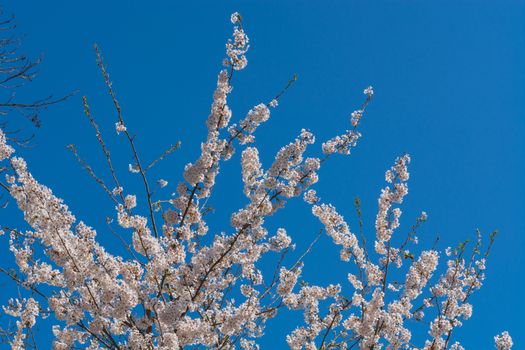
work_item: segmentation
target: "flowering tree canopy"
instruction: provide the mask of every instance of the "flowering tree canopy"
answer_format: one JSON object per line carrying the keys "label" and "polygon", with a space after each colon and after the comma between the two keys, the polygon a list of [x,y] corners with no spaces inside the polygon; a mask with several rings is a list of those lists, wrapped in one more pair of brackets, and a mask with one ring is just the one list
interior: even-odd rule
{"label": "flowering tree canopy", "polygon": [[[32,329],[40,318],[52,317],[53,348],[120,349],[259,349],[258,339],[263,336],[266,324],[279,315],[279,310],[288,309],[304,322],[285,338],[291,349],[463,349],[453,331],[472,315],[471,295],[482,286],[487,258],[496,233],[490,235],[486,247],[479,231],[475,246],[470,249],[463,243],[442,253],[435,248],[418,249],[417,229],[428,219],[423,211],[406,237],[395,237],[402,213],[400,207],[408,191],[410,155],[399,155],[385,175],[386,184],[379,195],[374,238],[370,239],[352,232],[348,223],[333,205],[323,202],[313,187],[318,180],[318,172],[323,163],[336,154],[349,155],[361,137],[359,127],[374,93],[372,86],[364,89],[363,104],[351,114],[349,130],[322,143],[318,156],[306,156],[317,140],[312,133],[304,128],[293,141],[279,150],[268,168],[263,168],[255,142],[255,132],[265,122],[295,78],[272,100],[256,105],[234,124],[228,103],[233,76],[246,67],[249,41],[237,12],[230,17],[234,27],[233,37],[226,44],[225,68],[219,73],[207,124],[207,135],[197,159],[186,165],[175,195],[165,200],[154,200],[147,173],[151,166],[141,162],[133,137],[127,127],[101,55],[96,47],[97,60],[117,112],[116,133],[128,142],[135,162],[128,167],[144,183],[146,212],[141,214],[134,194],[128,193],[120,181],[101,133],[84,98],[85,112],[95,130],[112,176],[112,185],[107,184],[71,149],[88,172],[102,187],[115,205],[118,233],[129,256],[114,256],[97,242],[95,229],[75,217],[61,199],[33,177],[24,159],[17,156],[4,132],[0,131],[0,168],[6,179],[2,186],[16,202],[29,226],[27,230],[8,228],[2,231],[16,260],[17,270],[1,270],[22,287],[21,295],[4,306],[5,313],[16,318],[16,327],[4,331],[13,350],[33,347]],[[304,200],[319,221],[321,231],[331,237],[348,269],[348,280],[326,285],[314,285],[302,277],[303,259],[313,246],[291,264],[285,264],[284,257],[294,248],[293,239],[283,227],[272,233],[265,226],[266,220],[293,199]],[[231,227],[228,232],[218,232],[205,221],[207,202],[212,194],[221,164],[231,158],[236,150],[241,153],[242,176],[246,205],[230,215]],[[496,350],[509,350],[513,344],[508,332],[494,337]],[[275,261],[273,272],[261,268],[261,259],[267,256]],[[416,337],[411,327],[418,321],[426,329]],[[176,145],[166,151],[161,158],[177,149]],[[168,181],[160,180],[157,185],[164,188]]]}

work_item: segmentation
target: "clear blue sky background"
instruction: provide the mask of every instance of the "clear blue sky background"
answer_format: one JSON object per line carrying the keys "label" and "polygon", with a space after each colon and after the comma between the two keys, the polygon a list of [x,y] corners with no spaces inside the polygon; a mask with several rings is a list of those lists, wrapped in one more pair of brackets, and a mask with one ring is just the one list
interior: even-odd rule
{"label": "clear blue sky background", "polygon": [[[473,296],[474,315],[456,334],[468,349],[491,349],[493,335],[508,328],[518,349],[525,348],[524,260],[525,98],[525,2],[516,0],[394,1],[112,1],[19,1],[5,3],[6,13],[16,13],[19,33],[25,35],[23,51],[31,55],[46,55],[37,79],[19,94],[27,100],[52,93],[58,96],[79,88],[80,94],[46,111],[32,150],[22,151],[36,177],[65,199],[77,217],[98,228],[100,240],[111,247],[115,240],[104,228],[104,216],[114,214],[111,203],[64,148],[72,142],[101,175],[108,176],[93,133],[83,115],[80,96],[86,95],[114,155],[121,155],[118,165],[130,191],[141,194],[140,182],[125,170],[131,158],[125,144],[113,134],[116,118],[95,63],[92,45],[96,41],[103,51],[130,130],[137,133],[137,143],[144,159],[153,159],[177,139],[183,142],[182,150],[155,169],[153,179],[163,177],[171,183],[161,194],[167,197],[175,188],[185,163],[195,158],[205,134],[205,121],[226,41],[231,34],[230,13],[240,11],[252,45],[247,69],[235,77],[231,103],[236,121],[253,105],[271,98],[295,72],[300,78],[256,136],[266,167],[277,150],[296,136],[302,127],[311,129],[321,141],[343,131],[349,125],[348,116],[363,101],[362,89],[371,83],[377,92],[362,124],[363,138],[352,157],[335,157],[321,170],[318,191],[323,199],[336,205],[356,230],[353,199],[357,194],[362,200],[368,238],[372,237],[378,197],[386,170],[397,156],[407,151],[412,155],[410,191],[403,209],[401,235],[423,209],[429,213],[429,220],[420,233],[422,244],[431,245],[436,235],[441,236],[440,249],[475,236],[476,227],[486,234],[497,228],[500,233],[489,261],[485,287]],[[228,214],[246,203],[240,192],[239,160],[237,156],[224,166],[212,204],[217,209],[211,220],[216,230],[227,230]],[[344,279],[346,266],[337,262],[338,251],[325,236],[307,260],[306,279],[324,284]],[[319,230],[319,223],[309,215],[309,208],[297,201],[270,222],[270,227],[285,226],[302,252]],[[269,326],[268,332],[277,336],[263,338],[263,348],[284,348],[284,334],[294,327],[293,315],[286,313]],[[19,220],[12,212],[0,213],[2,224]],[[9,256],[4,252],[0,259],[3,263]],[[6,240],[4,236],[1,245],[5,252]]]}

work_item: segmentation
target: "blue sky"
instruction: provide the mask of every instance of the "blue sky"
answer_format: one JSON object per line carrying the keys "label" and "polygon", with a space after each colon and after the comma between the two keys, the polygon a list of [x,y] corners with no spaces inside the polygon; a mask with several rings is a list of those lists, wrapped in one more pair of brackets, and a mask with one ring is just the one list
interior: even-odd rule
{"label": "blue sky", "polygon": [[[247,69],[234,77],[231,104],[236,121],[251,107],[274,96],[295,72],[299,78],[266,125],[256,133],[264,165],[268,166],[277,150],[306,127],[316,134],[320,142],[349,128],[348,115],[363,102],[362,88],[372,84],[377,92],[362,122],[363,138],[351,157],[334,157],[322,168],[317,189],[322,199],[337,206],[356,231],[353,197],[357,195],[362,199],[367,236],[372,237],[378,196],[383,185],[384,173],[396,157],[406,152],[412,155],[410,191],[403,209],[401,235],[424,209],[430,217],[420,233],[422,244],[431,245],[437,234],[441,237],[440,249],[475,236],[476,227],[486,234],[497,228],[500,233],[489,261],[486,284],[472,299],[475,314],[456,334],[467,349],[489,349],[494,335],[508,328],[519,350],[525,342],[525,306],[521,299],[525,285],[524,237],[525,121],[525,2],[521,0],[385,1],[140,1],[18,1],[5,4],[5,12],[17,14],[18,33],[24,35],[23,51],[33,56],[45,54],[37,79],[20,92],[20,98],[33,98],[79,90],[79,95],[42,113],[43,124],[31,150],[22,151],[36,177],[67,202],[77,217],[98,228],[101,241],[112,246],[114,238],[104,230],[104,216],[113,215],[112,205],[94,182],[85,174],[64,147],[72,142],[101,175],[108,176],[93,133],[82,113],[81,96],[86,94],[95,117],[105,133],[113,155],[122,155],[117,163],[130,191],[141,192],[140,182],[125,170],[131,158],[125,144],[113,134],[116,117],[95,63],[92,44],[97,41],[108,65],[129,128],[137,134],[137,143],[144,159],[153,159],[171,144],[181,139],[183,149],[155,169],[153,177],[168,179],[170,185],[160,194],[166,197],[175,189],[184,164],[195,158],[205,134],[205,123],[226,40],[231,35],[230,13],[240,11],[251,42]],[[228,214],[243,205],[238,156],[225,165],[211,204],[217,209],[211,219],[217,230],[227,230]],[[325,236],[307,260],[306,277],[321,283],[337,282],[346,276],[346,266],[337,262],[337,250]],[[285,226],[302,250],[312,241],[319,227],[306,206],[297,201],[270,222],[270,227]],[[263,348],[281,347],[293,316],[286,313],[267,329],[280,336],[263,338]],[[0,213],[3,221],[17,221],[17,217]]]}

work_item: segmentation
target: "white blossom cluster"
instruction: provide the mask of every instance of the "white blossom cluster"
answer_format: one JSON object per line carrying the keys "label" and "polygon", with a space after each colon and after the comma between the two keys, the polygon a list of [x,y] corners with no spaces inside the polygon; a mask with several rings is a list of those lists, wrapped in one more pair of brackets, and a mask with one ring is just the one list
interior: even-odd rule
{"label": "white blossom cluster", "polygon": [[[0,130],[0,171],[6,175],[5,187],[20,209],[29,227],[26,231],[5,229],[18,271],[12,277],[29,296],[10,300],[3,309],[6,314],[17,318],[16,328],[9,340],[12,349],[25,349],[39,317],[52,315],[53,324],[53,349],[199,349],[260,349],[257,340],[264,335],[266,325],[283,307],[302,315],[302,322],[285,338],[290,349],[434,349],[463,349],[452,332],[473,314],[469,296],[482,285],[486,263],[480,236],[470,257],[464,245],[446,251],[446,267],[439,270],[440,252],[435,248],[417,251],[415,231],[428,217],[424,211],[406,237],[398,237],[401,212],[399,206],[407,194],[409,155],[400,156],[386,173],[387,186],[380,193],[372,250],[361,229],[355,234],[342,214],[331,204],[322,202],[314,189],[322,163],[333,153],[349,154],[361,135],[357,129],[374,91],[371,87],[365,88],[366,102],[350,116],[353,129],[322,144],[323,159],[306,156],[315,141],[315,136],[304,128],[294,140],[280,149],[269,166],[264,168],[260,160],[261,150],[255,146],[254,132],[270,118],[269,107],[277,107],[277,100],[253,107],[242,120],[230,125],[233,116],[228,104],[233,72],[245,68],[248,39],[242,27],[241,15],[234,13],[230,19],[235,26],[233,37],[226,45],[227,69],[220,71],[207,123],[207,137],[196,160],[186,165],[181,181],[170,199],[157,201],[156,207],[150,206],[149,216],[140,214],[141,206],[151,201],[151,192],[144,201],[129,193],[117,181],[113,190],[105,189],[116,202],[115,227],[107,220],[109,227],[123,242],[127,256],[112,255],[98,242],[96,231],[75,217],[61,199],[34,178],[23,159],[16,156],[4,133]],[[311,283],[303,278],[303,256],[291,264],[285,257],[295,249],[292,237],[284,227],[269,231],[266,224],[269,218],[296,197],[302,197],[321,224],[321,228],[340,250],[340,259],[348,265],[348,280],[322,286]],[[230,216],[231,227],[222,232],[208,226],[206,220],[208,200],[213,192],[222,162],[231,159],[236,147],[240,147],[242,180],[246,203]],[[413,321],[426,325],[425,340],[416,346],[410,326]],[[510,334],[504,332],[494,338],[497,350],[510,350],[513,344]],[[262,258],[276,260],[274,271],[263,269]],[[137,164],[129,166],[129,170],[140,174],[146,183],[145,171]],[[128,132],[123,122],[115,124],[117,133]],[[157,233],[153,218],[162,219],[162,231]],[[167,186],[169,181],[161,179],[156,182],[161,189]]]}
{"label": "white blossom cluster", "polygon": [[118,121],[115,125],[116,133],[119,134],[122,132],[128,131],[125,125],[120,121]]}
{"label": "white blossom cluster", "polygon": [[376,218],[376,232],[377,238],[375,248],[377,253],[385,255],[386,251],[385,243],[389,241],[395,229],[399,227],[399,219],[402,211],[398,208],[392,208],[393,204],[401,204],[404,198],[408,193],[408,187],[406,183],[409,177],[407,166],[411,160],[408,154],[407,154],[396,160],[395,164],[391,169],[387,171],[385,177],[387,182],[391,184],[383,189],[379,198],[378,203],[379,209]]}
{"label": "white blossom cluster", "polygon": [[513,344],[513,343],[512,339],[507,331],[505,331],[501,334],[494,337],[496,349],[499,350],[508,350],[512,348]]}
{"label": "white blossom cluster", "polygon": [[270,112],[267,106],[261,103],[249,111],[247,115],[244,119],[240,121],[239,125],[235,124],[231,125],[228,130],[232,138],[237,138],[241,144],[253,143],[255,140],[254,133],[259,126],[264,122],[268,120],[270,116]]}
{"label": "white blossom cluster", "polygon": [[228,58],[225,62],[225,65],[229,65],[235,70],[241,70],[245,68],[247,64],[247,59],[245,55],[249,48],[249,38],[245,33],[242,27],[242,21],[241,17],[239,13],[234,13],[231,17],[231,22],[236,25],[234,28],[233,39],[228,40],[226,46],[226,50]]}
{"label": "white blossom cluster", "polygon": [[24,349],[25,347],[27,334],[23,331],[32,328],[36,323],[36,317],[40,315],[39,304],[35,299],[31,298],[25,299],[24,297],[22,300],[16,299],[10,299],[7,306],[3,306],[3,311],[8,315],[18,318],[16,322],[17,330],[10,344],[13,349]]}

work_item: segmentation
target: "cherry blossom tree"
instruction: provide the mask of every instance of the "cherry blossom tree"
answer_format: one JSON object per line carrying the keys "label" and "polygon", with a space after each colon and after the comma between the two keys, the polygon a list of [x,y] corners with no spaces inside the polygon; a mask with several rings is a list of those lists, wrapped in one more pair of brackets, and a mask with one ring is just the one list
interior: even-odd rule
{"label": "cherry blossom tree", "polygon": [[[274,99],[256,105],[234,124],[228,102],[234,76],[246,67],[249,43],[240,14],[234,13],[230,19],[234,25],[233,36],[227,43],[223,69],[219,73],[209,116],[206,122],[208,132],[197,159],[186,165],[175,194],[167,200],[155,200],[147,171],[179,146],[173,145],[157,161],[147,164],[142,162],[131,132],[127,126],[100,51],[96,47],[97,61],[117,112],[115,132],[128,143],[134,160],[127,170],[137,174],[144,186],[143,199],[126,191],[113,164],[112,156],[84,97],[84,110],[94,129],[111,174],[110,183],[98,176],[71,146],[81,164],[100,185],[114,204],[119,236],[128,254],[124,256],[113,255],[97,242],[96,230],[75,217],[63,200],[33,177],[25,160],[17,155],[8,136],[0,130],[0,159],[5,180],[0,184],[16,203],[28,225],[28,229],[6,228],[2,231],[16,262],[17,270],[1,269],[21,289],[20,295],[3,307],[5,313],[17,319],[14,329],[6,332],[12,350],[36,347],[32,329],[40,318],[50,317],[53,321],[53,348],[120,349],[259,349],[258,340],[265,334],[265,326],[284,309],[290,309],[303,322],[285,338],[290,349],[463,349],[453,331],[472,315],[471,295],[481,287],[485,276],[486,261],[496,233],[489,234],[487,245],[479,231],[473,247],[465,242],[441,252],[435,247],[418,249],[417,229],[428,219],[423,211],[408,234],[400,237],[397,231],[402,213],[400,207],[408,191],[410,155],[399,155],[385,174],[385,186],[379,195],[374,238],[352,233],[349,224],[334,206],[322,200],[314,188],[322,164],[338,154],[351,155],[361,136],[359,126],[374,95],[373,87],[364,88],[363,103],[351,114],[349,130],[322,143],[317,156],[307,157],[307,151],[314,152],[315,136],[304,128],[294,140],[280,149],[267,169],[263,168],[255,142],[255,132],[268,119],[296,77]],[[348,269],[348,280],[326,285],[316,285],[302,278],[304,256],[315,248],[315,240],[292,264],[283,258],[294,249],[294,240],[283,227],[271,233],[265,226],[267,219],[293,200],[302,200],[319,222],[321,233],[331,237]],[[207,202],[213,192],[222,162],[229,161],[235,151],[240,152],[246,205],[230,215],[230,232],[218,232],[205,221]],[[513,344],[509,334],[504,332],[494,338],[496,350],[509,350]],[[274,270],[261,269],[260,262],[264,256],[275,260]],[[415,323],[421,323],[426,329],[416,337]],[[142,214],[136,202],[141,202],[146,209]],[[166,186],[167,180],[159,180],[158,186]]]}

